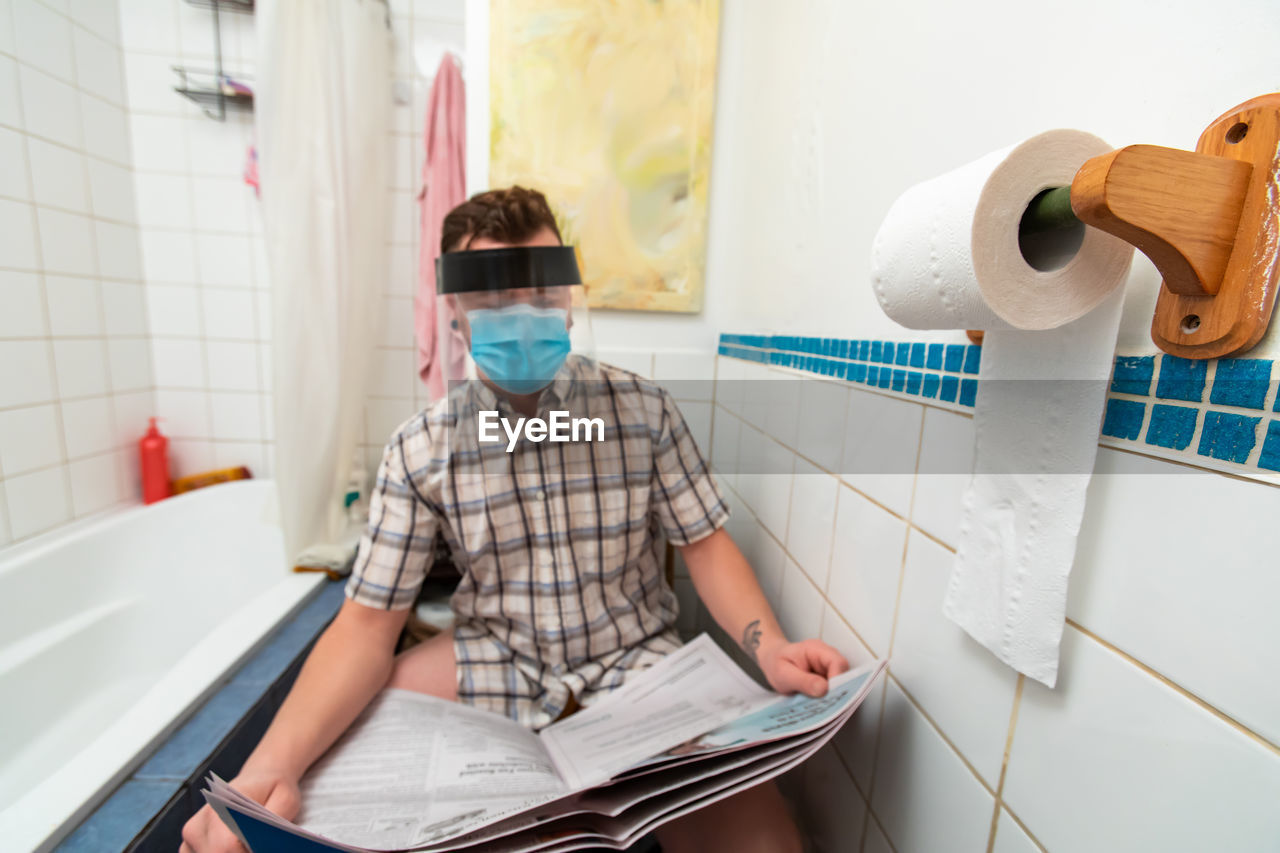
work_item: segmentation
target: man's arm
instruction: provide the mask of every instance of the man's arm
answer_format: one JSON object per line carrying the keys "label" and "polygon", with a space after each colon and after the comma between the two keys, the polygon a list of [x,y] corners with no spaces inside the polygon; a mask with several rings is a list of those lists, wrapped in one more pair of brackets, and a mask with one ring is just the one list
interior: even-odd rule
{"label": "man's arm", "polygon": [[848,669],[848,662],[834,649],[817,639],[790,643],[781,629],[752,569],[725,529],[721,528],[697,542],[679,548],[698,594],[716,621],[759,666],[773,688],[782,693],[802,692],[811,696],[823,696],[827,688],[827,679]]}
{"label": "man's arm", "polygon": [[[338,739],[390,678],[395,646],[409,610],[378,610],[347,599],[329,627],[322,633],[265,735],[233,781],[235,787],[289,820],[295,816],[300,808],[298,782],[307,769]],[[228,853],[244,849],[207,804],[184,826],[182,853]]]}

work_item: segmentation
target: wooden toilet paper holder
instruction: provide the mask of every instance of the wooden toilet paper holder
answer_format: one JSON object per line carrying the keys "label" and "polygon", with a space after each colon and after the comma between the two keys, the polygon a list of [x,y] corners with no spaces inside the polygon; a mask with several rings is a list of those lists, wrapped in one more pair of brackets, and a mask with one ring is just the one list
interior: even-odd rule
{"label": "wooden toilet paper holder", "polygon": [[1070,185],[1070,206],[1080,221],[1120,237],[1148,255],[1163,277],[1152,325],[1152,339],[1163,351],[1192,360],[1225,357],[1251,349],[1263,337],[1271,320],[1280,281],[1280,92],[1254,98],[1225,113],[1205,129],[1194,152],[1149,145],[1132,145],[1086,161]]}

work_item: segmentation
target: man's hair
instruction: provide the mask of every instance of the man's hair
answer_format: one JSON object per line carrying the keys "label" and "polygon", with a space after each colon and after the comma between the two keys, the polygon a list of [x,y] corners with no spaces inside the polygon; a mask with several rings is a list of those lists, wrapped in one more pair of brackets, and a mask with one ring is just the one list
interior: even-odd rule
{"label": "man's hair", "polygon": [[562,243],[562,238],[547,200],[541,192],[516,185],[509,188],[489,190],[475,195],[449,212],[443,221],[440,252],[465,251],[476,238],[483,237],[506,243],[522,242],[544,227],[550,228]]}

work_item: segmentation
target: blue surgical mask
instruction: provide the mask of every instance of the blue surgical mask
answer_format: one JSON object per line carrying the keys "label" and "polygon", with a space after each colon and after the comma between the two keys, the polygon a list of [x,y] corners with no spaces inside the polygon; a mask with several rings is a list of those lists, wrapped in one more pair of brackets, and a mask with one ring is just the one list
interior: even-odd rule
{"label": "blue surgical mask", "polygon": [[525,303],[518,303],[495,309],[477,309],[466,312],[471,332],[471,354],[480,370],[501,389],[513,394],[529,394],[548,386],[572,349],[566,324],[567,312],[559,308],[541,308]]}

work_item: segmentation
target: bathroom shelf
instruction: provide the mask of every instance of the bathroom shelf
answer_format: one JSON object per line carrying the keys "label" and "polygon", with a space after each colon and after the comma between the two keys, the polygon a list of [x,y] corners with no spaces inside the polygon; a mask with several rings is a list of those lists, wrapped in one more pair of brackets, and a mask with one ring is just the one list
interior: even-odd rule
{"label": "bathroom shelf", "polygon": [[216,6],[229,11],[252,13],[255,7],[255,0],[187,0],[189,5],[205,8],[210,8]]}
{"label": "bathroom shelf", "polygon": [[[223,90],[223,81],[229,78],[223,72],[220,23],[220,11],[224,9],[232,11],[253,13],[255,0],[186,0],[192,5],[211,9],[214,46],[214,68],[212,72],[203,72],[179,66],[174,67],[180,78],[179,86],[175,86],[175,91],[200,105],[206,115],[218,121],[224,121],[228,107],[244,110],[253,108],[253,94],[237,92],[228,93]],[[192,84],[192,75],[207,77],[209,81],[206,85]]]}

